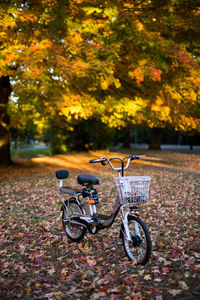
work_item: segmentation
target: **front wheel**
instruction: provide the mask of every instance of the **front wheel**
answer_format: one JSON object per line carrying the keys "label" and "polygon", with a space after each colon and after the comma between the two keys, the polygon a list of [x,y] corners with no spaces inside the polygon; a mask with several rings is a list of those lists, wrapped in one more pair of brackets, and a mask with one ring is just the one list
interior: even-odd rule
{"label": "front wheel", "polygon": [[135,260],[138,264],[145,265],[149,260],[151,254],[151,250],[152,246],[150,234],[145,223],[138,217],[132,216],[128,216],[128,226],[131,238],[131,242],[127,239],[125,229],[123,224],[122,223],[121,230],[121,235],[123,240],[123,244],[125,251],[127,255],[130,260]]}
{"label": "front wheel", "polygon": [[76,224],[76,222],[72,220],[71,222],[70,220],[73,216],[83,214],[82,208],[80,207],[75,199],[70,199],[68,203],[68,201],[65,202],[66,206],[64,205],[63,204],[62,211],[62,220],[63,228],[68,238],[75,242],[79,242],[84,236],[87,230],[86,227],[83,226],[79,224]]}

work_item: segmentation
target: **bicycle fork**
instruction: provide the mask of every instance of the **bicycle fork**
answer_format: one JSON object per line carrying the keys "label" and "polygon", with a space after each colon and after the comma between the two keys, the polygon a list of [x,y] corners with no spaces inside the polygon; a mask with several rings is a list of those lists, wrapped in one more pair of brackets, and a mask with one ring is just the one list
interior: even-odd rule
{"label": "bicycle fork", "polygon": [[[132,242],[132,238],[130,232],[128,224],[128,216],[132,213],[130,212],[126,212],[124,215],[124,212],[122,212],[123,216],[123,222],[122,220],[124,227],[124,232],[122,232],[126,237],[127,240]],[[134,227],[136,236],[139,236],[140,238],[140,232],[139,227],[137,222],[134,222]]]}

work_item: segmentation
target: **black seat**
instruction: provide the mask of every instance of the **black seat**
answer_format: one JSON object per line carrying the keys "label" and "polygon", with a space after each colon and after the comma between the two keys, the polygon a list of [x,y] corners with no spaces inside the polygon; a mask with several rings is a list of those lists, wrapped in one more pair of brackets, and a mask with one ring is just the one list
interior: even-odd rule
{"label": "black seat", "polygon": [[92,175],[86,174],[80,174],[79,176],[78,174],[77,180],[79,184],[84,185],[98,185],[99,183],[99,179],[96,177]]}

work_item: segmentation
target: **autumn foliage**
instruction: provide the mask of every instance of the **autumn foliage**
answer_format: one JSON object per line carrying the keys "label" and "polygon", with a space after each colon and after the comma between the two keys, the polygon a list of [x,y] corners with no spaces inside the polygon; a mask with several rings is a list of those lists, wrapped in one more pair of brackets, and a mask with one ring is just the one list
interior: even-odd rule
{"label": "autumn foliage", "polygon": [[[32,125],[37,127],[41,134],[48,128],[56,125],[73,131],[73,125],[80,119],[96,118],[111,127],[121,128],[133,125],[155,128],[167,127],[192,134],[200,131],[199,108],[199,7],[197,1],[185,1],[181,0],[162,2],[156,0],[146,1],[110,1],[44,0],[30,1],[13,0],[1,2],[0,11],[0,77],[9,78],[15,98],[17,111],[10,105],[11,124],[17,126],[19,118],[21,123],[27,124],[27,114]],[[2,144],[9,139],[9,121],[1,123]],[[1,119],[7,114],[8,98],[0,101],[3,105]],[[2,89],[9,88],[3,85]],[[62,122],[63,117],[67,122]]]}

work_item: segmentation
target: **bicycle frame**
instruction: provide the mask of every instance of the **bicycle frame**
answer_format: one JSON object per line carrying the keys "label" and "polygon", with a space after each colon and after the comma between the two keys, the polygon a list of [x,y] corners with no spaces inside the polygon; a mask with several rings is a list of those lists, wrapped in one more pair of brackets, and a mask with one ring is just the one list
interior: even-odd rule
{"label": "bicycle frame", "polygon": [[[81,225],[88,228],[89,232],[93,233],[91,226],[97,226],[97,231],[95,232],[96,234],[98,230],[107,228],[111,227],[115,220],[118,214],[119,210],[121,210],[122,217],[122,221],[124,226],[125,232],[123,232],[128,240],[131,241],[131,238],[128,226],[128,217],[131,213],[131,215],[137,215],[135,214],[139,211],[139,207],[135,207],[131,204],[126,204],[122,205],[119,200],[119,198],[116,199],[115,205],[112,212],[111,213],[106,219],[103,219],[101,215],[94,217],[93,214],[97,214],[97,210],[96,205],[88,205],[90,210],[90,214],[88,214],[84,206],[84,205],[88,203],[88,201],[87,200],[83,202],[79,199],[81,195],[78,195],[72,198],[77,201],[77,203],[81,208],[83,211],[83,215],[82,213],[78,214],[76,214],[70,218],[68,215],[68,218],[64,221],[68,221],[74,224]],[[63,206],[65,207],[66,211],[69,211],[69,201],[65,201],[62,199]],[[127,208],[130,208],[131,210],[127,212],[123,211]],[[136,228],[135,227],[136,233],[137,231],[139,236],[139,232],[138,228]],[[69,200],[70,197],[68,195],[68,200]]]}
{"label": "bicycle frame", "polygon": [[[119,211],[121,208],[122,219],[123,217],[123,223],[125,230],[126,238],[131,241],[130,233],[128,227],[128,217],[130,214],[134,214],[139,211],[139,208],[132,204],[121,204],[119,198],[116,199],[115,205],[112,212],[111,212],[110,216],[103,216],[97,214],[97,209],[95,204],[88,204],[89,197],[86,197],[86,199],[83,203],[80,199],[82,193],[73,196],[79,206],[84,213],[76,214],[70,218],[69,215],[67,221],[72,223],[81,225],[86,226],[91,233],[91,226],[97,226],[98,230],[101,229],[107,228],[112,226]],[[89,162],[100,162],[104,165],[107,161],[112,169],[118,172],[119,177],[124,175],[124,171],[129,167],[130,161],[134,159],[139,159],[137,158],[142,157],[145,155],[141,155],[136,157],[130,156],[132,157],[126,157],[123,159],[118,158],[106,159],[102,157],[98,160],[93,160]],[[119,168],[114,167],[111,161],[116,159],[121,161],[121,167]],[[67,207],[63,198],[63,194],[61,192],[62,196],[62,201],[63,205],[68,212],[70,207]],[[61,179],[58,187],[62,187],[63,182]],[[126,167],[123,160],[128,159]],[[124,212],[125,208],[130,208],[130,211]],[[90,186],[88,190],[94,190],[93,186]],[[70,197],[68,195],[68,200],[67,202],[69,206],[69,201]],[[85,208],[88,206],[89,210]]]}
{"label": "bicycle frame", "polygon": [[[83,213],[77,214],[75,214],[71,219],[68,215],[68,219],[65,220],[67,221],[88,227],[89,231],[91,231],[90,225],[94,225],[98,227],[98,229],[102,229],[106,228],[111,227],[122,205],[120,204],[118,197],[116,200],[115,205],[112,212],[109,216],[106,216],[106,219],[103,219],[102,216],[97,214],[97,209],[95,204],[91,205],[89,203],[90,214],[88,214],[85,208],[85,203],[87,206],[88,202],[87,200],[83,202],[79,199],[80,195],[79,196],[75,196],[74,198],[79,206],[83,211]],[[62,197],[62,201],[64,208],[65,206],[66,211],[69,211],[69,198],[71,197],[68,197],[68,201],[64,201]],[[88,223],[86,225],[85,221],[86,222]],[[96,216],[93,215],[96,214]]]}

